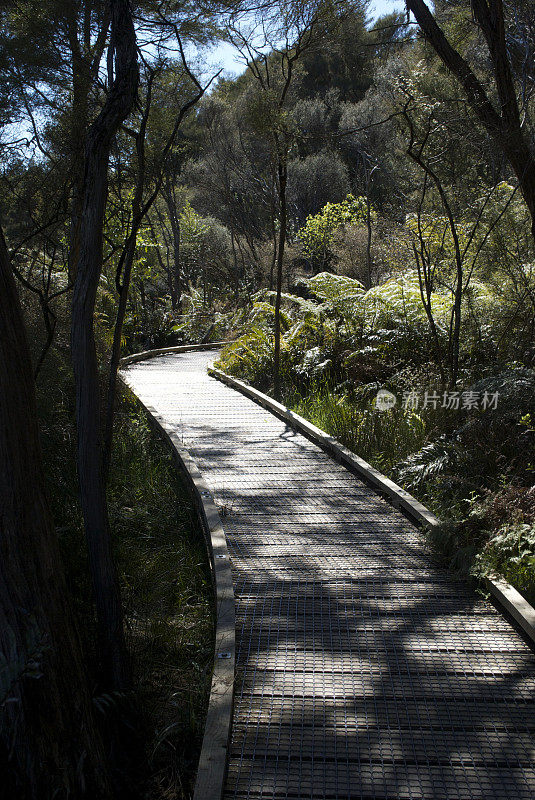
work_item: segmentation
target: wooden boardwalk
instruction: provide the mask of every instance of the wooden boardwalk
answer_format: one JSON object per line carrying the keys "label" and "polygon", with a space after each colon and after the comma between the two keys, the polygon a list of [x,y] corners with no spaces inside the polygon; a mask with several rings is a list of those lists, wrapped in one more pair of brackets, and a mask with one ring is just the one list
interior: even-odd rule
{"label": "wooden boardwalk", "polygon": [[493,607],[430,563],[417,530],[401,515],[312,443],[250,400],[208,376],[205,369],[215,354],[199,352],[157,358],[131,366],[126,375],[142,402],[155,408],[175,429],[198,464],[219,505],[231,553],[237,617],[237,666],[233,732],[224,798],[253,798],[413,800],[532,800],[535,796],[535,656],[519,634]]}

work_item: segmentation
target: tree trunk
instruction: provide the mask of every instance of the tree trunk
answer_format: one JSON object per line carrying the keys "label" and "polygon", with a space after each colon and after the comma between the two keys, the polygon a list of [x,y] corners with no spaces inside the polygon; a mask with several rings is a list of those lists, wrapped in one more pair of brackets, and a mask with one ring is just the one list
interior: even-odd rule
{"label": "tree trunk", "polygon": [[271,229],[273,245],[272,255],[270,267],[269,280],[269,289],[272,293],[274,286],[274,281],[275,269],[277,262],[277,253],[278,249],[277,240],[277,234],[275,220],[276,222],[276,212],[275,205],[272,198],[271,203]]}
{"label": "tree trunk", "polygon": [[121,689],[130,684],[124,637],[119,587],[113,558],[102,464],[99,383],[93,317],[102,264],[103,224],[106,200],[109,153],[112,138],[132,109],[137,89],[138,77],[136,42],[129,0],[111,0],[111,39],[114,49],[116,75],[103,108],[89,130],[86,145],[83,213],[80,237],[80,250],[73,296],[71,342],[76,391],[76,407],[78,442],[78,468],[81,500],[99,628],[103,673],[108,689]]}
{"label": "tree trunk", "polygon": [[371,275],[372,258],[371,256],[372,234],[371,207],[370,193],[371,187],[371,182],[373,174],[377,168],[377,164],[369,171],[369,165],[365,163],[366,187],[366,210],[367,234],[366,257],[366,274],[367,284],[366,288],[370,289],[372,284]]}
{"label": "tree trunk", "polygon": [[274,397],[279,402],[281,398],[280,363],[280,316],[284,252],[286,239],[287,217],[286,199],[287,169],[286,162],[279,160],[278,169],[279,187],[280,225],[277,258],[276,293],[275,304],[274,336],[275,340],[274,345]]}
{"label": "tree trunk", "polygon": [[431,275],[432,271],[431,265],[426,262],[426,254],[425,245],[421,237],[420,240],[421,253],[419,253],[413,241],[413,251],[417,268],[419,283],[420,296],[428,321],[435,349],[436,363],[439,369],[442,384],[445,384],[445,375],[442,358],[442,350],[439,336],[432,310],[432,301],[433,283]]}
{"label": "tree trunk", "polygon": [[161,253],[157,235],[151,218],[147,216],[148,222],[155,245],[155,249],[156,255],[161,272],[166,278],[170,296],[172,309],[175,310],[177,306],[177,297],[173,274],[169,264],[169,257],[167,252],[167,263],[164,263]]}
{"label": "tree trunk", "polygon": [[176,203],[172,193],[171,189],[168,185],[164,194],[169,213],[173,240],[173,263],[174,267],[173,271],[174,289],[177,306],[180,306],[182,290],[181,271],[181,239],[180,220],[177,212]]}
{"label": "tree trunk", "polygon": [[[69,240],[68,265],[69,280],[73,280],[79,253],[82,218],[84,180],[84,142],[86,137],[89,117],[90,94],[97,74],[105,47],[110,20],[108,9],[104,11],[100,30],[92,47],[87,40],[82,47],[79,38],[79,17],[82,10],[79,3],[72,3],[67,6],[68,14],[68,39],[71,56],[72,78],[72,105],[70,121],[70,141],[71,155],[70,172],[72,188]],[[89,0],[86,0],[86,11]]]}
{"label": "tree trunk", "polygon": [[72,105],[70,131],[70,145],[72,149],[70,169],[72,186],[68,265],[69,279],[73,281],[79,253],[82,212],[84,171],[84,148],[83,144],[86,137],[89,111],[89,94],[91,86],[91,79],[87,57],[82,56],[78,35],[78,10],[75,4],[71,5],[69,16],[68,35],[72,61]]}
{"label": "tree trunk", "polygon": [[105,486],[108,480],[113,440],[113,433],[114,411],[117,377],[120,359],[123,327],[127,304],[132,268],[135,254],[137,229],[129,236],[124,261],[124,270],[122,282],[119,288],[119,300],[113,339],[108,380],[108,387],[106,401],[103,449],[103,482]]}
{"label": "tree trunk", "polygon": [[82,656],[72,617],[58,544],[46,499],[37,426],[37,417],[31,361],[22,314],[3,236],[0,230],[0,657],[7,666],[0,682],[0,769],[4,796],[35,800],[54,798],[106,798],[111,796],[99,735],[92,718],[90,698],[82,667]]}
{"label": "tree trunk", "polygon": [[367,283],[366,288],[370,289],[372,284],[371,275],[371,255],[372,235],[371,212],[371,205],[369,195],[367,193],[366,200],[367,212],[366,216],[367,224],[367,233],[366,256],[366,279]]}

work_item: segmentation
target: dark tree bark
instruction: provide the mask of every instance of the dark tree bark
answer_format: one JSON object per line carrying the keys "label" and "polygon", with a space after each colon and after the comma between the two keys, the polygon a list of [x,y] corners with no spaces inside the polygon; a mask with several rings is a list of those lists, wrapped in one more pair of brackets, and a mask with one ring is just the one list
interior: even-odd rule
{"label": "dark tree bark", "polygon": [[103,223],[107,192],[109,154],[112,138],[133,107],[139,76],[137,62],[136,40],[129,0],[111,0],[111,56],[115,58],[115,78],[101,112],[90,127],[86,143],[83,209],[80,237],[80,248],[73,296],[71,342],[76,391],[76,404],[80,493],[100,635],[103,672],[107,687],[111,689],[122,689],[130,683],[124,636],[119,587],[113,558],[103,474],[98,369],[94,333],[94,309],[102,265]]}
{"label": "dark tree bark", "polygon": [[412,12],[424,35],[448,69],[452,72],[463,87],[470,105],[482,124],[497,146],[510,162],[532,219],[532,235],[535,240],[535,155],[522,129],[520,112],[507,50],[502,0],[470,0],[474,17],[485,37],[494,73],[494,83],[499,103],[499,110],[494,106],[485,89],[463,57],[450,43],[426,4],[423,0],[406,0],[407,8]]}
{"label": "dark tree bark", "polygon": [[20,305],[3,236],[0,230],[0,656],[9,669],[2,670],[0,684],[0,768],[3,796],[35,800],[53,798],[105,798],[111,796],[99,735],[92,719],[90,698],[82,667],[82,656],[71,613],[58,544],[46,499],[38,435],[35,393],[30,354]]}

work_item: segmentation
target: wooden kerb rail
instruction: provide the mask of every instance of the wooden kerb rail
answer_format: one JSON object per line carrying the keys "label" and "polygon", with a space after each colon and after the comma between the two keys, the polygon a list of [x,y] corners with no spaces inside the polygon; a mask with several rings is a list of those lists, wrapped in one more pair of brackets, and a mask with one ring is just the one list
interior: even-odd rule
{"label": "wooden kerb rail", "polygon": [[[225,535],[213,497],[194,460],[183,446],[175,430],[151,407],[136,399],[147,414],[150,423],[170,446],[174,458],[180,470],[186,475],[190,489],[200,515],[210,559],[215,594],[216,616],[213,672],[205,726],[195,785],[193,800],[220,800],[225,782],[232,722],[235,663],[235,606],[230,561]],[[168,348],[133,355],[122,360],[121,366],[166,354],[199,349],[211,349],[221,347],[220,343],[216,345],[190,346]]]}
{"label": "wooden kerb rail", "polygon": [[[214,368],[209,368],[209,374],[234,389],[240,392],[288,423],[292,428],[303,434],[352,471],[360,475],[365,482],[390,501],[392,505],[401,510],[414,522],[422,526],[432,528],[440,525],[440,520],[414,497],[335,439],[302,417],[251,386]],[[485,578],[486,587],[501,607],[516,620],[533,644],[535,644],[535,610],[522,596],[519,592],[501,577]]]}

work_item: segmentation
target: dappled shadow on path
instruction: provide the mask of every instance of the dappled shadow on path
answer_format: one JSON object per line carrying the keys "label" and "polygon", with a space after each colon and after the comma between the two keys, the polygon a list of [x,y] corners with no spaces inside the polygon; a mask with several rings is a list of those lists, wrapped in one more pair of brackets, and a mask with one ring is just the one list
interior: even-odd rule
{"label": "dappled shadow on path", "polygon": [[[227,797],[438,798],[532,798],[535,792],[533,756],[535,661],[520,638],[493,609],[433,565],[409,523],[354,478],[341,470],[321,452],[310,454],[308,442],[290,439],[298,453],[281,452],[280,443],[195,428],[195,449],[222,509],[234,566],[237,600],[238,668],[235,717]],[[303,468],[321,472],[304,483],[296,462],[305,455]]]}
{"label": "dappled shadow on path", "polygon": [[[174,424],[203,472],[219,506],[232,558],[237,607],[237,671],[234,725],[225,798],[349,798],[451,800],[521,800],[535,797],[534,739],[535,729],[535,657],[518,633],[491,606],[431,563],[417,532],[406,519],[314,445],[263,410],[226,387],[197,375],[184,392],[176,383],[172,392],[162,384],[162,412]],[[158,406],[158,393],[152,384],[152,404]]]}

